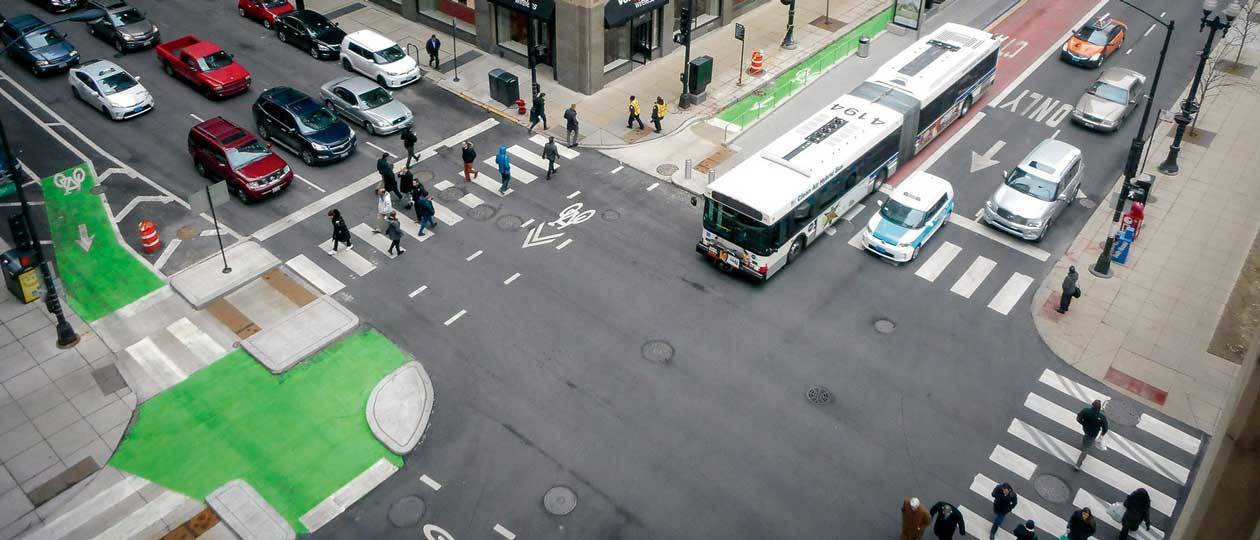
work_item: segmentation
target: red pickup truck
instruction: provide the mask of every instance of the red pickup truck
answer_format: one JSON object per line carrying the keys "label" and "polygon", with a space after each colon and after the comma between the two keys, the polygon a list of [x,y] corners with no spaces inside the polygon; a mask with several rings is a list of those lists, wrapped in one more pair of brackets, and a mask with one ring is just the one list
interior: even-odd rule
{"label": "red pickup truck", "polygon": [[216,44],[190,35],[156,45],[156,52],[165,72],[169,75],[183,79],[208,97],[223,98],[247,92],[251,81],[249,72]]}

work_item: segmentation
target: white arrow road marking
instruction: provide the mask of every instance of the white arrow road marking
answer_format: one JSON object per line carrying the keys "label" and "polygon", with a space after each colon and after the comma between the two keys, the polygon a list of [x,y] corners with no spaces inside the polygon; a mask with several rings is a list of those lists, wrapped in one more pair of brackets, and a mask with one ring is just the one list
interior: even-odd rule
{"label": "white arrow road marking", "polygon": [[543,223],[532,229],[531,229],[522,245],[522,249],[551,243],[565,234],[562,232],[543,236],[542,231],[546,224]]}
{"label": "white arrow road marking", "polygon": [[139,204],[145,202],[158,202],[163,204],[167,204],[173,200],[171,197],[160,195],[155,196],[151,195],[142,195],[134,198],[121,210],[114,216],[114,222],[119,223]]}
{"label": "white arrow road marking", "polygon": [[166,247],[162,252],[159,257],[154,263],[154,269],[161,270],[168,261],[182,241],[178,237],[170,240]]}
{"label": "white arrow road marking", "polygon": [[92,245],[94,239],[94,235],[89,235],[87,227],[85,224],[79,224],[78,226],[79,238],[75,241],[85,252],[89,251]]}
{"label": "white arrow road marking", "polygon": [[763,108],[774,101],[774,97],[770,97],[753,105],[750,109],[753,110],[758,110]]}
{"label": "white arrow road marking", "polygon": [[130,176],[127,170],[120,168],[107,168],[97,179],[96,184],[99,185],[103,184],[106,179],[114,174],[118,173],[125,174]]}
{"label": "white arrow road marking", "polygon": [[974,173],[997,164],[1001,163],[992,157],[1007,144],[1001,140],[997,140],[987,152],[982,155],[972,151],[971,156],[970,172]]}

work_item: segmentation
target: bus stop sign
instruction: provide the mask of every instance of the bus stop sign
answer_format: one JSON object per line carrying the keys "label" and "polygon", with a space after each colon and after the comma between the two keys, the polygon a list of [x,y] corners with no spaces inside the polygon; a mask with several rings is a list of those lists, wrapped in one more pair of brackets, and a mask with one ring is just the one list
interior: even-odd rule
{"label": "bus stop sign", "polygon": [[740,23],[735,23],[735,37],[737,40],[744,41],[745,37],[745,27]]}

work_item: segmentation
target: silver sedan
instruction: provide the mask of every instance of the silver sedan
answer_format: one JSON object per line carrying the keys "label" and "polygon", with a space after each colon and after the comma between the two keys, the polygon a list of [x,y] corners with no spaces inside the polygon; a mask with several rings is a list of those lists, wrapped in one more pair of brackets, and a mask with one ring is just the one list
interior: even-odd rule
{"label": "silver sedan", "polygon": [[1117,131],[1123,122],[1136,107],[1142,96],[1142,91],[1146,78],[1139,73],[1125,68],[1114,67],[1106,69],[1079,100],[1072,114],[1073,121],[1091,129],[1105,131]]}
{"label": "silver sedan", "polygon": [[372,135],[382,135],[396,132],[413,124],[415,118],[407,106],[394,99],[391,93],[370,80],[360,76],[350,76],[332,80],[321,87],[321,94],[326,106],[356,123],[363,125],[366,131]]}

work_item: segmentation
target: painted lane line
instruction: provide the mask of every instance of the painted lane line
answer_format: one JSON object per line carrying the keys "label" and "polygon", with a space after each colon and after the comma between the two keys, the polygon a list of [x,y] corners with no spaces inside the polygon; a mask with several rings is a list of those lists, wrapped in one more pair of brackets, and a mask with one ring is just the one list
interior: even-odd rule
{"label": "painted lane line", "polygon": [[303,278],[325,294],[330,295],[344,288],[344,284],[304,255],[299,254],[285,263]]}
{"label": "painted lane line", "polygon": [[[1083,489],[1078,489],[1072,503],[1074,508],[1081,508],[1088,507],[1092,509],[1105,509],[1110,503],[1102,499],[1091,494]],[[1151,527],[1149,531],[1141,528],[1137,531],[1131,532],[1130,537],[1140,540],[1162,540],[1165,533],[1156,527]],[[1106,511],[1098,511],[1093,514],[1102,521],[1117,530],[1120,528],[1120,523],[1116,522]]]}
{"label": "painted lane line", "polygon": [[439,191],[444,191],[454,186],[454,184],[448,180],[442,180],[434,185],[434,188]]}
{"label": "painted lane line", "polygon": [[581,191],[579,190],[573,192],[566,197],[566,199],[570,200],[580,195]]}
{"label": "painted lane line", "polygon": [[1008,315],[1010,311],[1018,302],[1034,280],[1032,277],[1019,273],[1014,273],[1011,276],[996,295],[992,298],[987,307],[1003,315]]}
{"label": "painted lane line", "polygon": [[423,285],[413,291],[409,294],[409,298],[413,298],[423,292],[427,289],[427,285]]}
{"label": "painted lane line", "polygon": [[463,218],[449,209],[435,201],[431,200],[435,211],[435,218],[445,224],[451,226],[455,225],[464,219]]}
{"label": "painted lane line", "polygon": [[624,165],[620,165],[614,169],[610,171],[610,174],[615,174],[619,172],[624,169]]}
{"label": "painted lane line", "polygon": [[204,122],[204,120],[200,117],[195,114],[191,113],[188,115],[199,122]]}
{"label": "painted lane line", "polygon": [[1066,42],[1076,30],[1080,28],[1093,18],[1093,14],[1102,8],[1109,0],[1098,0],[1095,6],[1086,13],[1077,23],[1073,25],[1058,39],[1050,42],[1049,46],[1038,59],[1028,66],[1021,74],[1011,81],[1001,93],[989,103],[995,102],[1000,103],[1004,102],[1007,95],[1015,90],[1045,62],[1053,55],[1061,50],[1062,44]]}
{"label": "painted lane line", "polygon": [[364,223],[360,223],[351,228],[351,232],[361,240],[374,248],[382,254],[391,259],[397,257],[393,254],[389,253],[390,241],[383,233],[376,232],[368,225]]}
{"label": "painted lane line", "polygon": [[[578,157],[580,153],[562,144],[557,144],[557,149],[559,154],[562,158],[570,160]],[[540,134],[538,134],[531,137],[529,141],[539,146],[543,146],[548,142],[548,138]]]}
{"label": "painted lane line", "polygon": [[419,480],[435,491],[439,491],[442,487],[440,483],[430,477],[426,474],[422,474]]}
{"label": "painted lane line", "polygon": [[655,189],[659,186],[660,182],[655,182],[645,189],[647,190],[645,191],[651,191]]}
{"label": "painted lane line", "polygon": [[[958,506],[957,509],[962,515],[964,523],[968,523],[977,530],[987,530],[991,527],[992,523],[974,512],[962,506]],[[1014,535],[1004,529],[999,528],[996,538],[1003,540],[1015,540]]]}
{"label": "painted lane line", "polygon": [[1056,130],[1050,137],[1050,139],[1057,139],[1057,136],[1060,134],[1061,130]]}
{"label": "painted lane line", "polygon": [[1166,12],[1161,12],[1160,17],[1162,18],[1166,16]]}
{"label": "painted lane line", "polygon": [[518,272],[507,278],[503,283],[504,285],[508,285],[515,281],[515,280],[521,276],[522,275]]}
{"label": "painted lane line", "polygon": [[521,224],[520,228],[522,229],[527,228],[535,222],[535,219],[530,219]]}
{"label": "painted lane line", "polygon": [[946,241],[925,261],[915,273],[915,275],[929,282],[933,282],[948,266],[961,251],[960,247],[950,242]]}
{"label": "painted lane line", "polygon": [[[1122,436],[1114,430],[1109,430],[1106,437],[1108,451],[1114,451],[1136,463],[1145,467],[1182,485],[1187,482],[1189,470]],[[1052,402],[1034,393],[1029,393],[1024,403],[1024,406],[1069,429],[1074,431],[1079,429],[1075,413]]]}
{"label": "painted lane line", "polygon": [[514,540],[516,535],[512,532],[500,524],[496,524],[493,530],[500,535],[508,540]]}
{"label": "painted lane line", "polygon": [[964,298],[969,298],[974,292],[984,281],[996,265],[994,261],[981,256],[976,258],[964,273],[953,285],[950,290]]}
{"label": "painted lane line", "polygon": [[848,245],[860,250],[866,250],[862,242],[862,236],[864,233],[864,229],[859,229],[847,242]]}
{"label": "painted lane line", "polygon": [[1157,25],[1153,23],[1152,23],[1150,27],[1148,29],[1143,35],[1143,37],[1149,36],[1150,33],[1155,29]]}
{"label": "painted lane line", "polygon": [[1202,441],[1158,419],[1143,413],[1138,420],[1137,428],[1157,437],[1182,450],[1192,455],[1196,455]]}
{"label": "painted lane line", "polygon": [[206,230],[202,230],[199,234],[200,237],[218,236],[220,229],[208,229]]}
{"label": "painted lane line", "polygon": [[483,253],[483,250],[479,250],[469,255],[466,259],[466,261],[470,262],[477,258],[478,257]]}
{"label": "painted lane line", "polygon": [[322,193],[327,193],[326,190],[295,173],[294,172],[293,176],[304,183]]}
{"label": "painted lane line", "polygon": [[1129,48],[1131,49],[1126,50],[1124,54],[1126,55],[1130,55],[1132,53],[1133,49]]}
{"label": "painted lane line", "polygon": [[998,444],[991,453],[989,459],[993,462],[1001,466],[1026,480],[1030,480],[1036,469],[1036,464],[1008,449]]}
{"label": "painted lane line", "polygon": [[569,245],[572,241],[572,239],[567,239],[562,242],[556,247],[556,250],[560,250],[564,248]]}
{"label": "painted lane line", "polygon": [[[947,140],[932,154],[918,166],[915,170],[927,171],[937,160],[951,149],[955,144],[961,140],[986,117],[986,112],[977,112],[968,123],[961,127],[952,137]],[[889,191],[885,193],[891,194],[891,186],[887,183],[880,187],[882,192],[887,187]]]}
{"label": "painted lane line", "polygon": [[[548,167],[548,162],[538,154],[536,154],[518,145],[513,145],[508,148],[508,153],[513,155],[530,164],[541,169],[541,170],[546,171]],[[554,169],[557,170],[561,167],[555,164]]]}
{"label": "painted lane line", "polygon": [[114,217],[114,223],[120,223],[139,203],[152,202],[157,202],[163,204],[171,202],[171,198],[164,196],[141,195],[135,197],[126,204]]}
{"label": "painted lane line", "polygon": [[[343,247],[331,256],[340,262],[357,275],[361,277],[374,270],[376,266],[366,259],[350,248]],[[320,244],[320,249],[326,253],[332,250],[333,241],[330,239]]]}
{"label": "painted lane line", "polygon": [[1096,400],[1105,402],[1111,399],[1108,395],[1093,390],[1070,379],[1060,375],[1046,368],[1039,378],[1039,382],[1044,384],[1083,403],[1088,404]]}
{"label": "painted lane line", "polygon": [[950,223],[958,225],[968,230],[1033,258],[1041,262],[1047,261],[1051,255],[1046,251],[1017,241],[1007,235],[1000,233],[981,223],[957,214],[951,214]]}
{"label": "painted lane line", "polygon": [[368,145],[377,150],[391,157],[395,157],[395,154],[369,141],[363,141]]}
{"label": "painted lane line", "polygon": [[182,242],[178,237],[170,240],[165,248],[154,263],[154,268],[161,270],[165,265],[178,247]]}
{"label": "painted lane line", "polygon": [[[1032,501],[1029,497],[1021,497],[1018,505],[1010,512],[1020,521],[1035,520],[1038,529],[1048,532],[1056,539],[1067,532],[1067,521]],[[982,474],[976,474],[970,487],[971,491],[987,500],[989,499],[993,489],[998,483]]]}
{"label": "painted lane line", "polygon": [[444,326],[449,326],[455,322],[459,319],[465,314],[466,314],[466,310],[461,309],[460,311],[445,321]]}
{"label": "painted lane line", "polygon": [[[0,203],[0,207],[20,207],[22,203],[16,202],[10,203]],[[28,201],[27,205],[36,206],[43,206],[45,202],[41,201]]]}
{"label": "painted lane line", "polygon": [[851,208],[841,216],[841,219],[852,222],[866,207],[864,203],[857,203]]}
{"label": "painted lane line", "polygon": [[474,209],[486,203],[484,200],[471,193],[468,193],[459,199],[459,202],[471,209]]}

